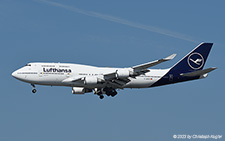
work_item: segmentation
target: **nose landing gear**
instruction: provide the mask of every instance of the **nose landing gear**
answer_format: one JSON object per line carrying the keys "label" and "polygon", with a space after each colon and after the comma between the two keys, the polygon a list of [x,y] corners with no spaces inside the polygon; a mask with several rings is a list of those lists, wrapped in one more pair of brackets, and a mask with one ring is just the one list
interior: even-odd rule
{"label": "nose landing gear", "polygon": [[32,88],[33,86],[32,93],[36,93],[37,89],[36,91],[35,86],[34,84],[31,84]]}
{"label": "nose landing gear", "polygon": [[32,92],[35,93],[36,93],[37,90],[36,89],[32,89]]}

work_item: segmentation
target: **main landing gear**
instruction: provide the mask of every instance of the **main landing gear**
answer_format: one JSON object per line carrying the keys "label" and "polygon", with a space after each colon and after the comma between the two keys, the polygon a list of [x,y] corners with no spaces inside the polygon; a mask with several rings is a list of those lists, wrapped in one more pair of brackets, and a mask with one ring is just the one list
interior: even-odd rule
{"label": "main landing gear", "polygon": [[37,89],[36,91],[35,86],[34,84],[31,84],[33,88],[32,91],[32,93],[36,93]]}
{"label": "main landing gear", "polygon": [[106,95],[109,96],[115,97],[113,96],[117,95],[117,91],[115,89],[107,87],[106,87],[102,90],[105,91]]}
{"label": "main landing gear", "polygon": [[101,100],[102,98],[103,100],[104,96],[103,94],[107,94],[105,95],[110,96],[115,97],[113,96],[117,95],[117,91],[113,88],[106,87],[102,89],[97,89],[93,92],[98,95]]}
{"label": "main landing gear", "polygon": [[95,92],[93,93],[98,95],[100,99],[103,99],[104,98],[103,91],[101,89],[97,89],[97,88],[93,91]]}
{"label": "main landing gear", "polygon": [[102,95],[99,95],[99,98],[102,99],[104,98],[104,95],[100,94]]}

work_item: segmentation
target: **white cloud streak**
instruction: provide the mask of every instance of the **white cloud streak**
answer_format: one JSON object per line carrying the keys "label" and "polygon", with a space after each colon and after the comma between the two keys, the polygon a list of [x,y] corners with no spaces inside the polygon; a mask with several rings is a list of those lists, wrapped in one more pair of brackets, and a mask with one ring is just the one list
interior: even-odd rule
{"label": "white cloud streak", "polygon": [[88,16],[97,18],[113,22],[121,24],[132,27],[136,28],[141,29],[152,32],[167,36],[183,40],[196,43],[197,41],[188,36],[184,34],[179,33],[171,31],[156,27],[150,25],[146,25],[126,20],[121,18],[108,15],[96,12],[84,10],[71,6],[66,5],[59,3],[46,0],[36,0],[40,2],[41,2],[54,6],[58,7],[71,11]]}

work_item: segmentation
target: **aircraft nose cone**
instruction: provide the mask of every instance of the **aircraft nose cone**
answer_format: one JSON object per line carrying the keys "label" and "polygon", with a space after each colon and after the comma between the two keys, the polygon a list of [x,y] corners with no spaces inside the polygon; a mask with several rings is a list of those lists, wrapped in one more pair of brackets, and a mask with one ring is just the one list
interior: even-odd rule
{"label": "aircraft nose cone", "polygon": [[15,78],[17,78],[17,72],[15,70],[11,75]]}

